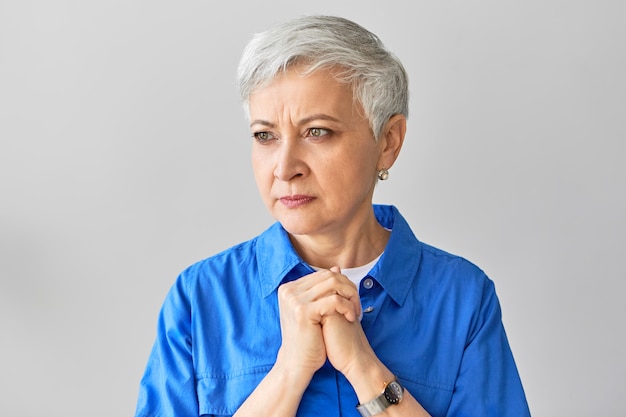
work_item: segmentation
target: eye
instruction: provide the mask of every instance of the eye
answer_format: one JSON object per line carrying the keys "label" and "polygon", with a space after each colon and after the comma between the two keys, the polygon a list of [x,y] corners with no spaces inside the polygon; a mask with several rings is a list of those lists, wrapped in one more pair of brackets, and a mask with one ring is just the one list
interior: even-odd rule
{"label": "eye", "polygon": [[252,135],[257,141],[262,143],[274,139],[275,137],[272,133],[265,131],[259,131],[261,132],[256,132]]}
{"label": "eye", "polygon": [[330,131],[327,129],[314,127],[307,130],[307,136],[318,138],[326,136],[330,134]]}

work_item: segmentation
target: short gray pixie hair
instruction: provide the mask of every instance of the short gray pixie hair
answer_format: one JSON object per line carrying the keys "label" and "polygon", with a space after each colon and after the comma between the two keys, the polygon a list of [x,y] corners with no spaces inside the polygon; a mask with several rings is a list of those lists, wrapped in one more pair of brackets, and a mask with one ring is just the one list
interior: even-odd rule
{"label": "short gray pixie hair", "polygon": [[238,69],[238,84],[246,113],[249,117],[249,97],[257,89],[267,85],[278,75],[295,65],[304,65],[304,76],[320,69],[336,69],[335,76],[337,81],[351,86],[355,99],[360,103],[376,139],[380,136],[387,121],[395,114],[401,114],[408,118],[408,77],[402,64],[390,51],[386,49],[378,37],[361,26],[347,19],[331,16],[316,15],[300,17],[255,35],[245,48]]}

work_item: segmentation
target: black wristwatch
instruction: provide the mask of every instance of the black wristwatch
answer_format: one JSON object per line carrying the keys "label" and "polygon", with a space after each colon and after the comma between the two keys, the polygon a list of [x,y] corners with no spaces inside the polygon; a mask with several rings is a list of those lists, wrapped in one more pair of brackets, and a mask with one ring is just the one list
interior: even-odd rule
{"label": "black wristwatch", "polygon": [[404,392],[404,387],[395,378],[393,381],[384,384],[384,389],[382,393],[372,400],[366,403],[358,405],[356,407],[362,417],[369,417],[383,412],[390,406],[398,403],[402,400]]}

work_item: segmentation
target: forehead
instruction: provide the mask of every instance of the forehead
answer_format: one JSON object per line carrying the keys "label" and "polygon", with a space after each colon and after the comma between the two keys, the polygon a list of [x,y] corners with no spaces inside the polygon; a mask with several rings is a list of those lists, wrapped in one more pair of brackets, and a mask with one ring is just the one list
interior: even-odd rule
{"label": "forehead", "polygon": [[258,115],[289,112],[294,113],[324,113],[328,112],[345,116],[355,114],[355,101],[351,86],[337,81],[334,70],[324,69],[317,70],[309,74],[305,73],[304,68],[296,66],[289,69],[275,77],[271,82],[255,90],[249,97],[250,115]]}

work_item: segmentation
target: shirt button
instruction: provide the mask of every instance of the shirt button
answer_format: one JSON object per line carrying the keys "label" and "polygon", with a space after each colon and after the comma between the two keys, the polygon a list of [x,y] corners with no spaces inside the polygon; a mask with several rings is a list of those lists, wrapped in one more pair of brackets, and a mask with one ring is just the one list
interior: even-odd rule
{"label": "shirt button", "polygon": [[363,287],[368,290],[372,288],[374,286],[374,282],[373,279],[369,278],[366,278],[363,282]]}

